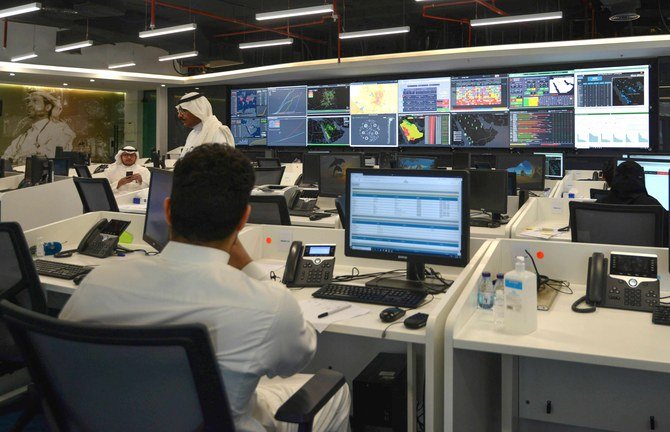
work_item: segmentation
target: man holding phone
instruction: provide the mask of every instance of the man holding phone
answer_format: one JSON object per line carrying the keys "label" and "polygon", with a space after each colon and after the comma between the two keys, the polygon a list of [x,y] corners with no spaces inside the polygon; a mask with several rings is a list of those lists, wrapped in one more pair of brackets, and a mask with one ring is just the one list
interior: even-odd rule
{"label": "man holding phone", "polygon": [[105,176],[108,180],[115,194],[130,192],[146,188],[149,186],[150,176],[149,170],[145,167],[138,163],[138,159],[137,150],[131,146],[125,146],[116,154],[115,158],[116,162],[108,167],[105,171]]}

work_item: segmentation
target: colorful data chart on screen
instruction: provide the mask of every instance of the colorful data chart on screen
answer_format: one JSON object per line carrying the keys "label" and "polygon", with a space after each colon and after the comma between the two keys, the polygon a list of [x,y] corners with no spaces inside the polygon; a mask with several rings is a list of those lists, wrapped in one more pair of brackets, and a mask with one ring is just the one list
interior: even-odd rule
{"label": "colorful data chart on screen", "polygon": [[452,110],[506,110],[508,106],[508,79],[506,75],[496,75],[492,76],[472,77],[460,77],[451,79],[451,106]]}
{"label": "colorful data chart on screen", "polygon": [[269,116],[305,116],[307,111],[307,86],[294,86],[292,87],[280,87],[268,88],[268,110]]}
{"label": "colorful data chart on screen", "polygon": [[241,118],[231,118],[231,131],[234,137],[236,145],[249,145],[254,146],[267,144],[267,117],[251,117],[247,118],[243,117]]}
{"label": "colorful data chart on screen", "polygon": [[307,124],[308,133],[307,142],[309,145],[332,146],[350,145],[350,116],[328,116],[326,117],[308,117]]}
{"label": "colorful data chart on screen", "polygon": [[441,115],[433,114],[402,114],[398,116],[398,144],[401,146],[428,146],[441,145],[448,146],[450,143],[449,139],[450,133],[450,118],[448,114]]}
{"label": "colorful data chart on screen", "polygon": [[386,82],[352,83],[350,87],[350,107],[352,115],[379,114],[396,114],[398,110],[398,84],[395,82]]}
{"label": "colorful data chart on screen", "polygon": [[540,72],[517,74],[510,74],[509,79],[510,109],[552,108],[561,107],[568,107],[572,108],[574,105],[574,71],[565,71],[563,72]]}
{"label": "colorful data chart on screen", "polygon": [[397,147],[397,136],[396,115],[383,115],[361,115],[351,116],[351,146],[390,147]]}
{"label": "colorful data chart on screen", "polygon": [[261,117],[267,115],[267,89],[263,88],[257,89],[240,89],[231,91],[231,117]]}
{"label": "colorful data chart on screen", "polygon": [[494,148],[503,148],[509,146],[509,116],[507,112],[472,112],[470,113],[452,113],[451,118],[451,142],[452,146],[471,147]]}
{"label": "colorful data chart on screen", "polygon": [[307,138],[306,126],[307,122],[306,117],[268,117],[267,142],[267,146],[306,146]]}
{"label": "colorful data chart on screen", "polygon": [[510,146],[517,147],[543,147],[547,146],[556,147],[570,147],[574,146],[575,129],[574,124],[574,111],[570,109],[559,110],[510,110]]}
{"label": "colorful data chart on screen", "polygon": [[399,80],[398,85],[399,113],[426,113],[449,112],[450,108],[451,86],[451,81],[448,76],[443,78],[430,78],[406,80]]}
{"label": "colorful data chart on screen", "polygon": [[649,148],[649,119],[648,114],[589,114],[589,115],[575,115],[575,131],[576,135],[575,148]]}
{"label": "colorful data chart on screen", "polygon": [[350,108],[350,90],[348,84],[336,84],[338,85],[309,86],[307,90],[307,111],[308,115],[317,114],[325,115],[326,114],[349,114]]}

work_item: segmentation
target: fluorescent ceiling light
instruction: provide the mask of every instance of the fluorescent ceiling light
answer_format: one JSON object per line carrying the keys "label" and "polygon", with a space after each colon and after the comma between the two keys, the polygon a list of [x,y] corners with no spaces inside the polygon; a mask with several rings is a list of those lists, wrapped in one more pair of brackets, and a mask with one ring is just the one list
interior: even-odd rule
{"label": "fluorescent ceiling light", "polygon": [[136,65],[136,63],[131,61],[127,62],[126,62],[114,64],[110,64],[108,67],[108,69],[115,69],[127,67],[131,67]]}
{"label": "fluorescent ceiling light", "polygon": [[401,27],[385,28],[370,30],[352,32],[348,32],[340,33],[339,36],[340,39],[347,39],[356,38],[377,36],[394,34],[407,33],[411,30],[409,26],[403,26]]}
{"label": "fluorescent ceiling light", "polygon": [[186,52],[180,53],[167,55],[159,57],[158,61],[166,61],[179,59],[191,57],[194,57],[198,55],[198,51],[188,51],[190,52]]}
{"label": "fluorescent ceiling light", "polygon": [[144,31],[139,32],[139,38],[146,38],[158,36],[195,30],[198,26],[194,23],[162,28]]}
{"label": "fluorescent ceiling light", "polygon": [[36,53],[32,52],[30,53],[28,53],[21,55],[13,57],[11,59],[12,62],[18,62],[20,61],[29,59],[34,58],[38,56]]}
{"label": "fluorescent ceiling light", "polygon": [[64,45],[56,46],[55,48],[55,52],[61,52],[82,48],[89,47],[93,45],[93,41],[91,40],[84,40],[86,41],[82,41]]}
{"label": "fluorescent ceiling light", "polygon": [[272,12],[256,13],[256,19],[260,21],[264,20],[268,20],[291,17],[300,16],[319,14],[332,13],[333,11],[333,4],[327,4],[311,7],[300,8],[278,11]]}
{"label": "fluorescent ceiling light", "polygon": [[286,39],[280,39],[261,41],[256,42],[240,43],[239,46],[240,49],[249,49],[254,48],[274,46],[283,45],[289,45],[293,44],[293,38],[288,38]]}
{"label": "fluorescent ceiling light", "polygon": [[471,20],[470,23],[471,27],[493,25],[499,25],[513,23],[527,22],[548,20],[557,19],[562,19],[562,11],[532,14],[508,16],[496,17],[497,18],[475,19]]}
{"label": "fluorescent ceiling light", "polygon": [[13,16],[30,12],[36,11],[41,9],[41,3],[31,3],[29,4],[23,5],[0,10],[0,18],[4,18],[6,17]]}

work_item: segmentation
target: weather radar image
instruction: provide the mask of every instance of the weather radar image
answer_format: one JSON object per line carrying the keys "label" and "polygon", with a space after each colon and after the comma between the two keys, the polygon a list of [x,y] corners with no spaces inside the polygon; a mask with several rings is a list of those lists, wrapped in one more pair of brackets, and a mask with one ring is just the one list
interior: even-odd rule
{"label": "weather radar image", "polygon": [[349,114],[349,85],[342,84],[340,85],[333,85],[308,87],[307,94],[307,108],[308,114]]}

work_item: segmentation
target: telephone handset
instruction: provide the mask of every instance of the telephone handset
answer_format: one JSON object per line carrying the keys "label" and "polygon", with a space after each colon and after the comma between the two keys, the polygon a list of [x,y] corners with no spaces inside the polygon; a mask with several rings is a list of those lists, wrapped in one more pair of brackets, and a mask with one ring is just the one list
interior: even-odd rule
{"label": "telephone handset", "polygon": [[335,263],[335,245],[331,244],[310,244],[304,245],[299,241],[294,241],[291,245],[287,259],[282,282],[289,287],[320,287],[331,281]]}
{"label": "telephone handset", "polygon": [[92,256],[100,258],[105,258],[112,255],[117,248],[119,237],[131,222],[113,219],[109,221],[104,218],[97,222],[87,233],[79,244],[77,252],[81,254]]}
{"label": "telephone handset", "polygon": [[[604,307],[651,312],[654,306],[658,304],[660,284],[657,278],[657,256],[650,254],[634,254],[623,252],[611,252],[609,261],[601,252],[595,252],[589,259],[587,278],[586,295],[575,302],[572,306],[573,311],[583,313],[594,312],[597,306]],[[584,301],[591,306],[584,308],[577,307]]]}

